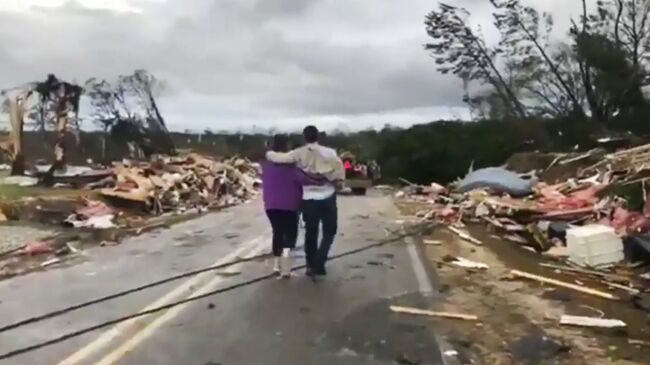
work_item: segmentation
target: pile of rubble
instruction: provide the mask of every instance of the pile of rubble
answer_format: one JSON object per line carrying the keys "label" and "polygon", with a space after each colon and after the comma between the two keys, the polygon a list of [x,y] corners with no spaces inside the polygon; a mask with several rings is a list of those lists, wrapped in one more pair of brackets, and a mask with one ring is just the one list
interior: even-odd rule
{"label": "pile of rubble", "polygon": [[246,159],[236,158],[225,161],[218,161],[194,153],[180,157],[162,157],[151,162],[131,164],[121,163],[114,167],[112,175],[99,181],[88,184],[88,188],[99,189],[100,195],[119,206],[126,203],[138,206],[149,213],[157,215],[168,211],[184,212],[190,209],[204,211],[211,208],[228,206],[241,203],[254,197],[259,181],[259,168]]}
{"label": "pile of rubble", "polygon": [[[515,242],[532,251],[564,261],[568,265],[615,271],[621,267],[638,269],[636,277],[650,277],[639,272],[650,262],[650,194],[646,189],[646,181],[650,179],[650,144],[608,154],[599,149],[580,154],[559,155],[545,168],[522,175],[502,168],[488,168],[471,172],[462,180],[445,187],[435,183],[428,186],[410,184],[397,193],[397,197],[425,204],[425,208],[416,213],[418,221],[435,220],[443,223],[464,240],[477,244],[483,244],[462,228],[470,222],[487,224],[493,237]],[[571,178],[558,182],[543,182],[537,178],[551,167],[592,160],[597,156],[601,159],[596,163],[576,168]],[[598,247],[598,252],[578,252],[572,245],[580,245]],[[619,191],[635,187],[637,192],[633,199]],[[637,292],[632,281],[624,282],[627,292]],[[623,264],[625,258],[629,263]]]}
{"label": "pile of rubble", "polygon": [[80,199],[75,210],[65,219],[65,223],[76,228],[90,228],[103,229],[121,226],[115,222],[125,211],[150,215],[196,213],[201,213],[210,209],[231,206],[245,202],[255,197],[260,183],[259,176],[259,166],[246,159],[236,158],[220,161],[197,154],[189,154],[184,156],[174,157],[158,157],[149,162],[136,162],[124,161],[116,164],[110,169],[101,169],[99,173],[84,171],[80,174],[59,175],[57,179],[64,179],[66,183],[58,182],[59,186],[74,187],[89,191],[98,198],[90,199],[85,197]]}

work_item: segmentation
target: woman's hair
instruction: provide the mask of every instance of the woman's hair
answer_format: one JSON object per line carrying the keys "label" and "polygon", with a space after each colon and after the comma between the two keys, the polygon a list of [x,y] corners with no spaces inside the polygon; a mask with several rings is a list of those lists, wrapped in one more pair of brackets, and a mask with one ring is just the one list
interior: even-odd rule
{"label": "woman's hair", "polygon": [[287,152],[289,149],[289,139],[287,135],[285,134],[277,134],[273,136],[272,146],[272,150],[276,152]]}

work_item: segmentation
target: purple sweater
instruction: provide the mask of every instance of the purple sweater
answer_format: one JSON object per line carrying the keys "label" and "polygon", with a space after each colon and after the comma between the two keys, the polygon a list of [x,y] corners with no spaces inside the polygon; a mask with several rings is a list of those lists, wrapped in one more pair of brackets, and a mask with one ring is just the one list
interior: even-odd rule
{"label": "purple sweater", "polygon": [[266,211],[271,209],[295,211],[299,210],[302,201],[303,185],[319,185],[318,181],[313,179],[308,176],[293,164],[276,164],[268,161],[262,162],[262,174],[263,198]]}

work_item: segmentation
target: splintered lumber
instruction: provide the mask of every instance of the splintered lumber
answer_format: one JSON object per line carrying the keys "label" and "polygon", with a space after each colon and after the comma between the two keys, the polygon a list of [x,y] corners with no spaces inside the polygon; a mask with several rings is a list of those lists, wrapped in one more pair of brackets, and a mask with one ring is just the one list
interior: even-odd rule
{"label": "splintered lumber", "polygon": [[452,226],[447,226],[448,229],[457,235],[462,239],[475,244],[478,245],[483,245],[482,241],[479,240],[473,237],[467,233],[460,230]]}
{"label": "splintered lumber", "polygon": [[619,289],[625,291],[633,295],[637,295],[641,293],[641,291],[637,289],[627,286],[614,283],[606,282],[608,281],[603,281],[603,285],[604,284],[612,288]]}
{"label": "splintered lumber", "polygon": [[478,317],[474,315],[460,314],[456,313],[444,312],[438,312],[427,310],[420,309],[416,308],[396,306],[390,306],[390,310],[396,313],[416,315],[444,318],[465,320],[472,321],[477,321]]}
{"label": "splintered lumber", "polygon": [[460,267],[478,269],[488,269],[489,267],[487,264],[479,262],[472,261],[461,257],[457,257],[453,262],[452,260],[451,264]]}
{"label": "splintered lumber", "polygon": [[618,274],[602,272],[594,270],[584,269],[552,264],[544,263],[540,263],[539,266],[567,272],[574,273],[596,276],[601,277],[607,279],[611,281],[624,282],[628,282],[629,278]]}
{"label": "splintered lumber", "polygon": [[626,323],[620,320],[616,319],[610,319],[598,318],[579,316],[566,315],[562,315],[560,321],[560,325],[569,325],[587,327],[614,328],[626,327]]}
{"label": "splintered lumber", "polygon": [[443,244],[443,242],[439,240],[425,240],[423,241],[424,245],[427,245],[438,246]]}
{"label": "splintered lumber", "polygon": [[628,343],[632,345],[646,346],[650,346],[650,342],[645,341],[636,339],[628,339]]}
{"label": "splintered lumber", "polygon": [[604,292],[590,288],[569,283],[533,274],[517,270],[511,270],[510,272],[513,276],[527,279],[537,281],[543,283],[566,288],[599,297],[612,300],[619,300],[620,298],[616,296],[609,293]]}

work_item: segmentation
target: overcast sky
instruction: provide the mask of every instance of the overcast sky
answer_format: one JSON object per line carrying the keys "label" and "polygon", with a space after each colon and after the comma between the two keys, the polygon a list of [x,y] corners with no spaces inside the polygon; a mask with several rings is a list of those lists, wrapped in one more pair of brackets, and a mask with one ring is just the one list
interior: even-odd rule
{"label": "overcast sky", "polygon": [[[45,78],[47,72],[81,82],[92,76],[109,78],[140,68],[146,68],[166,82],[166,91],[160,98],[161,107],[171,128],[177,130],[248,130],[255,125],[262,128],[297,129],[309,122],[327,129],[337,128],[353,130],[390,123],[404,126],[438,119],[467,117],[462,101],[461,85],[457,80],[437,74],[434,63],[421,46],[428,41],[423,24],[425,14],[437,6],[437,1],[424,0],[61,0],[0,0],[0,88]],[[566,26],[569,15],[579,10],[579,0],[529,0],[555,15],[560,29]],[[450,4],[461,5],[473,11],[475,24],[489,22],[488,0],[449,0]]]}

